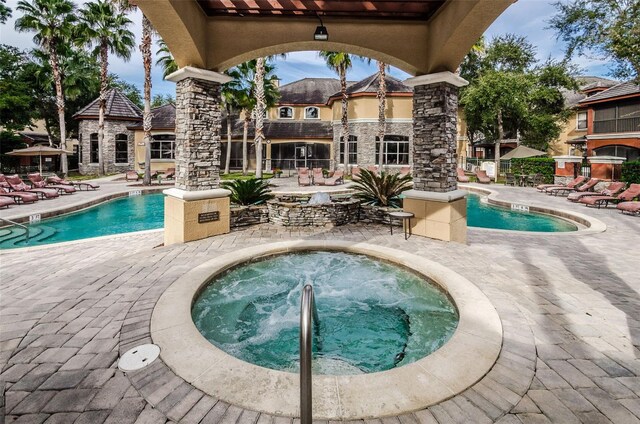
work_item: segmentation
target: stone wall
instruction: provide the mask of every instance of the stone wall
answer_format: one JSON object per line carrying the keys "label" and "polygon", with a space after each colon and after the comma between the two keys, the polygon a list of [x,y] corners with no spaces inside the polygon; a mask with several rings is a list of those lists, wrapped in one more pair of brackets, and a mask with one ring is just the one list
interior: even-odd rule
{"label": "stone wall", "polygon": [[350,200],[346,201],[312,205],[301,203],[289,203],[273,200],[268,202],[268,208],[269,222],[275,224],[286,226],[311,226],[318,227],[343,225],[349,223],[357,223],[358,219],[360,204],[358,200]]}
{"label": "stone wall", "polygon": [[176,142],[175,161],[176,169],[176,187],[181,189],[190,191],[214,189],[219,187],[220,159],[221,155],[220,134],[221,126],[220,87],[219,83],[190,78],[186,78],[176,83]]}
{"label": "stone wall", "polygon": [[[126,128],[136,122],[130,121],[126,121],[106,119],[104,125],[103,158],[106,173],[120,173],[134,168],[134,151],[135,147],[134,142],[134,132]],[[90,135],[98,132],[98,119],[84,119],[79,122],[80,145],[81,155],[79,167],[81,174],[97,174],[99,170],[99,164],[90,162]],[[116,134],[126,134],[128,138],[128,163],[115,163],[115,154],[116,144],[115,140]]]}
{"label": "stone wall", "polygon": [[[389,219],[388,212],[392,211],[397,212],[402,211],[402,209],[383,207],[367,205],[361,205],[359,213],[359,222],[366,223],[389,225]],[[393,219],[393,226],[402,226],[402,219]]]}
{"label": "stone wall", "polygon": [[456,147],[458,96],[458,89],[454,86],[444,82],[414,87],[413,106],[413,138],[413,173],[414,189],[424,191],[443,192],[452,191],[457,188],[456,175]]}
{"label": "stone wall", "polygon": [[[377,160],[375,146],[378,130],[378,126],[377,122],[353,122],[349,124],[350,132],[350,136],[357,136],[357,158],[359,166],[364,167],[376,164]],[[413,132],[412,123],[386,122],[386,135],[397,135],[409,137],[409,163],[412,164],[413,138]],[[338,166],[340,163],[340,137],[342,133],[342,126],[339,122],[333,123],[333,133],[334,135],[333,146],[335,153],[335,161]]]}
{"label": "stone wall", "polygon": [[259,206],[235,206],[230,209],[230,224],[232,228],[242,227],[244,226],[255,225],[269,222],[269,211],[267,205],[263,205]]}

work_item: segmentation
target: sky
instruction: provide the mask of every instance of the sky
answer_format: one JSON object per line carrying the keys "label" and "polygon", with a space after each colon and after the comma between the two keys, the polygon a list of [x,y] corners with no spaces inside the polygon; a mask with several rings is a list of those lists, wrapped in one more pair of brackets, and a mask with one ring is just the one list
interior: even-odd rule
{"label": "sky", "polygon": [[[556,0],[519,0],[508,8],[488,29],[485,34],[487,40],[509,33],[525,36],[536,47],[538,59],[543,60],[550,58],[559,59],[563,57],[563,44],[556,40],[554,31],[546,28],[555,11],[553,4]],[[277,59],[275,72],[284,84],[306,77],[338,77],[333,71],[327,68],[322,59],[318,57],[317,52],[294,52],[287,55],[286,59]],[[143,80],[142,59],[137,47],[128,62],[115,58],[111,58],[109,71],[116,74],[122,79],[134,84],[142,90]],[[19,33],[14,30],[14,24],[18,14],[15,10],[18,0],[7,0],[7,5],[14,10],[13,17],[5,24],[0,26],[0,42],[24,49],[33,48],[32,33]],[[607,76],[609,69],[608,62],[592,58],[578,57],[573,60],[584,75]],[[162,79],[162,70],[155,65],[152,72],[153,94],[168,94],[175,95],[175,84]],[[376,72],[377,68],[375,62],[370,63],[355,61],[353,67],[348,74],[348,80],[359,80]],[[129,17],[133,22],[131,29],[139,39],[141,31],[141,15],[139,11]],[[390,74],[402,80],[410,76],[398,69],[392,67]],[[76,1],[79,5],[85,1]]]}

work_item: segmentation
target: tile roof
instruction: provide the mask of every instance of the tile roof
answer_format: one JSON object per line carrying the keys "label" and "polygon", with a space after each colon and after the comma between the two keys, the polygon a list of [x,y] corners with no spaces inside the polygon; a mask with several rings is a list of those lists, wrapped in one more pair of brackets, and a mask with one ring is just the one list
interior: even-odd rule
{"label": "tile roof", "polygon": [[[167,104],[165,105],[151,109],[152,117],[152,129],[175,129],[176,109],[175,105],[171,104]],[[143,125],[142,121],[141,121],[127,127],[130,129],[142,129]]]}
{"label": "tile roof", "polygon": [[280,97],[279,104],[325,104],[328,100],[330,96],[340,90],[340,80],[333,78],[305,78],[279,87]]}
{"label": "tile roof", "polygon": [[[364,93],[376,93],[378,89],[379,73],[376,73],[348,87],[346,92],[349,94]],[[386,88],[387,93],[413,93],[413,89],[405,84],[400,80],[388,74],[385,76]],[[339,94],[338,92],[333,94]]]}
{"label": "tile roof", "polygon": [[[313,121],[267,121],[264,122],[264,134],[267,139],[304,139],[315,138],[332,139],[334,135],[331,122]],[[244,122],[236,117],[233,122],[232,139],[242,139]],[[248,139],[251,140],[255,137],[254,123],[253,121],[249,124]],[[226,118],[223,118],[221,134],[223,140],[227,138],[226,123]]]}
{"label": "tile roof", "polygon": [[640,95],[640,85],[634,83],[629,81],[620,83],[606,90],[583,99],[578,103],[587,103],[604,100],[611,99],[624,96],[633,95],[635,94]]}
{"label": "tile roof", "polygon": [[579,85],[579,90],[576,91],[572,90],[561,90],[564,98],[566,107],[573,107],[577,106],[579,102],[587,97],[584,92],[596,88],[609,88],[619,83],[616,81],[600,77],[590,76],[580,76],[575,78]]}
{"label": "tile roof", "polygon": [[[117,118],[129,120],[135,120],[142,119],[142,111],[120,91],[116,89],[110,89],[106,95],[106,103],[105,118]],[[97,118],[99,114],[99,97],[74,114],[74,119],[91,118]]]}

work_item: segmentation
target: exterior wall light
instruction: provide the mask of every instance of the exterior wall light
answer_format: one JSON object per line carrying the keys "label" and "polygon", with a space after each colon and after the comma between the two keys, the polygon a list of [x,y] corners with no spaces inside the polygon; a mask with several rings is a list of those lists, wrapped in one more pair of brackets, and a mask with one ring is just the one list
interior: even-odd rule
{"label": "exterior wall light", "polygon": [[328,41],[328,37],[329,38],[327,29],[323,24],[321,19],[319,15],[317,15],[318,18],[320,22],[320,26],[317,26],[317,27],[314,34],[314,40],[319,41]]}

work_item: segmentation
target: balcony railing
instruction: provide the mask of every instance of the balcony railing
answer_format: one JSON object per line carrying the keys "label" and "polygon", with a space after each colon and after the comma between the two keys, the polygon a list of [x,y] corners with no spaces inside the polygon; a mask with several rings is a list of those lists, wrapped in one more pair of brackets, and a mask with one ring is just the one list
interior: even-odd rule
{"label": "balcony railing", "polygon": [[611,133],[636,132],[640,131],[640,117],[636,117],[632,118],[614,119],[598,121],[594,121],[594,134]]}

